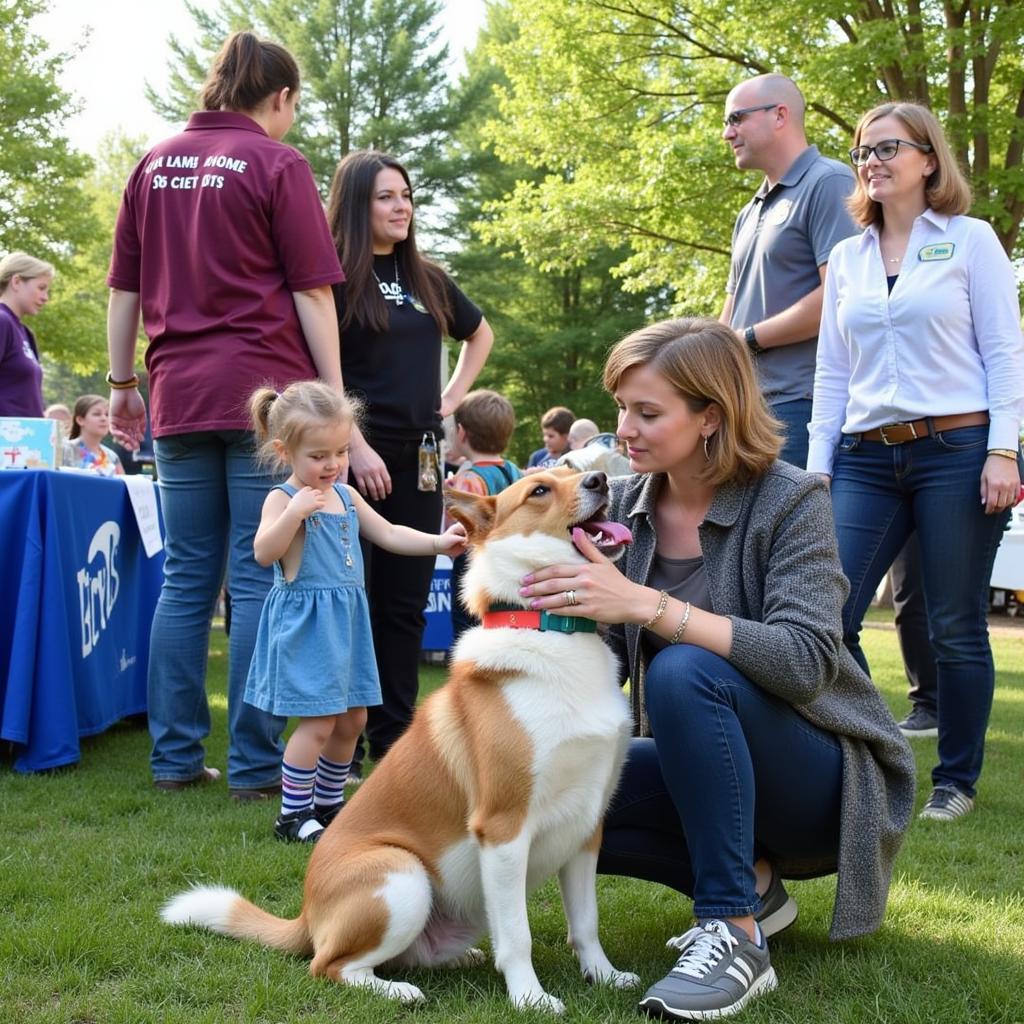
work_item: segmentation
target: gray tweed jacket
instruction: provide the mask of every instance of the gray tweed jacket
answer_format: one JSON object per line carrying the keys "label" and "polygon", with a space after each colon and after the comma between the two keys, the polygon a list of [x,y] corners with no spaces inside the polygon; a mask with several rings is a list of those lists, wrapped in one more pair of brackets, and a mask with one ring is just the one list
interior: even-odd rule
{"label": "gray tweed jacket", "polygon": [[[729,661],[752,681],[790,703],[807,721],[838,736],[844,757],[839,863],[779,863],[784,877],[806,877],[839,871],[830,936],[836,940],[873,932],[883,919],[895,856],[909,823],[915,792],[915,761],[882,697],[842,644],[841,612],[849,588],[838,559],[830,499],[824,484],[816,477],[779,461],[763,476],[746,484],[730,483],[719,488],[699,532],[713,610],[732,619],[733,637]],[[664,476],[640,474],[611,481],[610,518],[631,528],[634,539],[617,565],[630,580],[646,584],[655,550],[655,500]],[[644,706],[639,625],[614,626],[608,636],[632,679],[631,696],[638,733],[650,734]]]}

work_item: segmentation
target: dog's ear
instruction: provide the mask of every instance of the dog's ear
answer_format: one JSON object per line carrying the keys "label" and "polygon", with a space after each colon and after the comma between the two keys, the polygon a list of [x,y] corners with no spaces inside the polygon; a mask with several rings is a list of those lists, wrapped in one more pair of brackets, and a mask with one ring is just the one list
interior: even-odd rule
{"label": "dog's ear", "polygon": [[466,528],[468,541],[471,545],[479,542],[489,533],[494,524],[496,512],[496,499],[492,496],[480,496],[448,487],[445,491],[444,498],[446,509],[449,515]]}

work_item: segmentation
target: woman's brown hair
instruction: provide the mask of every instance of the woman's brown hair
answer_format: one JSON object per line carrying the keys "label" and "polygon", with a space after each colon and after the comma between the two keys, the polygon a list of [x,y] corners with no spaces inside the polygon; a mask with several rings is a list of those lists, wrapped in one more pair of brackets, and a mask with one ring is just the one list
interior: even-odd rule
{"label": "woman's brown hair", "polygon": [[721,412],[720,428],[708,440],[708,463],[698,479],[715,486],[734,480],[745,481],[763,474],[777,458],[782,446],[781,425],[770,413],[759,388],[749,351],[733,330],[718,321],[698,318],[682,318],[656,323],[633,332],[615,345],[605,363],[603,387],[614,394],[626,372],[640,366],[650,366],[677,390],[693,414],[703,412],[713,402]]}
{"label": "woman's brown hair", "polygon": [[84,418],[95,405],[102,404],[107,404],[107,398],[94,394],[87,394],[79,397],[74,404],[68,435],[69,439],[77,439],[81,433],[81,426],[78,421],[79,417]]}
{"label": "woman's brown hair", "polygon": [[258,39],[252,32],[238,31],[228,37],[217,54],[200,94],[201,107],[207,111],[224,110],[240,112],[254,111],[269,96],[287,87],[293,94],[299,90],[300,80],[298,66],[288,50],[276,43]]}
{"label": "woman's brown hair", "polygon": [[[909,141],[929,146],[936,165],[935,170],[927,177],[925,185],[925,197],[929,207],[939,213],[949,215],[965,214],[971,207],[971,191],[967,180],[956,160],[938,120],[930,110],[922,105],[905,102],[893,102],[880,105],[870,110],[861,117],[856,127],[853,142],[854,147],[861,145],[861,136],[868,126],[879,119],[890,116],[898,118],[904,126]],[[846,202],[853,219],[862,227],[883,223],[883,209],[881,204],[870,198],[859,174],[857,174],[855,190]]]}
{"label": "woman's brown hair", "polygon": [[[412,188],[408,172],[395,158],[376,151],[354,151],[343,158],[337,168],[330,187],[326,217],[347,279],[344,285],[345,309],[340,326],[342,331],[354,321],[379,332],[385,332],[388,326],[388,310],[373,275],[373,241],[370,220],[370,211],[377,176],[383,169],[394,169],[401,175],[412,195]],[[435,321],[443,336],[450,332],[452,312],[444,270],[422,257],[417,250],[413,218],[410,222],[406,240],[396,243],[394,251],[400,279],[413,297],[419,300]]]}

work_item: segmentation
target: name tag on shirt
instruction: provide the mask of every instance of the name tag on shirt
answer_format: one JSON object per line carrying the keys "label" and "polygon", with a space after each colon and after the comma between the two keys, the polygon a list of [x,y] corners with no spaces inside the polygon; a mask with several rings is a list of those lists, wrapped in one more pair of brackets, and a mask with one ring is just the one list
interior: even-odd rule
{"label": "name tag on shirt", "polygon": [[951,259],[955,249],[955,244],[952,242],[944,242],[929,245],[924,247],[919,251],[918,256],[920,262],[945,261]]}

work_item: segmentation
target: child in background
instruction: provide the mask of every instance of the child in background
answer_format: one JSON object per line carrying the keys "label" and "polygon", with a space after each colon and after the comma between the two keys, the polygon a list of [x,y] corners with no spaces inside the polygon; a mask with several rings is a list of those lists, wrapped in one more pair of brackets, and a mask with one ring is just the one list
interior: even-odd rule
{"label": "child in background", "polygon": [[254,544],[256,562],[274,566],[275,581],[264,605],[245,693],[245,701],[272,714],[301,718],[287,743],[282,764],[282,807],[273,828],[281,840],[315,842],[344,805],[344,788],[356,742],[366,722],[366,706],[381,701],[364,581],[359,532],[387,551],[405,555],[458,554],[463,548],[465,529],[457,524],[439,536],[391,524],[370,508],[356,490],[340,482],[347,468],[350,438],[357,410],[351,401],[318,380],[293,383],[279,396],[271,388],[260,388],[250,398],[250,410],[264,460],[292,470],[288,480],[272,489],[265,502]]}
{"label": "child in background", "polygon": [[112,449],[100,443],[109,433],[109,407],[107,399],[99,395],[89,394],[79,397],[75,403],[67,440],[64,445],[62,462],[64,467],[86,470],[104,476],[123,475],[124,471],[119,456]]}
{"label": "child in background", "polygon": [[569,450],[569,431],[575,419],[573,412],[565,407],[553,407],[546,412],[542,418],[541,422],[544,447],[531,454],[528,461],[528,468],[533,469],[552,468],[560,456]]}
{"label": "child in background", "polygon": [[[503,452],[515,428],[515,413],[510,401],[494,391],[479,389],[467,394],[453,412],[455,434],[449,447],[451,455],[462,460],[458,473],[446,482],[453,488],[481,495],[497,494],[523,475],[518,466],[504,457]],[[464,631],[477,624],[477,620],[466,611],[458,599],[461,580],[467,568],[467,556],[463,553],[453,560],[451,583],[452,593],[456,599],[452,604],[453,646]]]}

